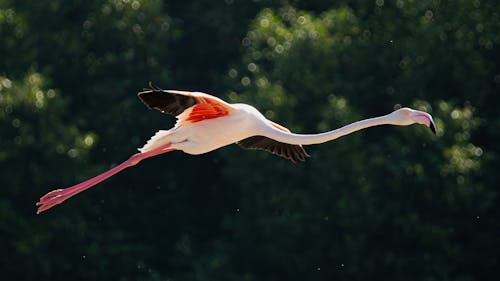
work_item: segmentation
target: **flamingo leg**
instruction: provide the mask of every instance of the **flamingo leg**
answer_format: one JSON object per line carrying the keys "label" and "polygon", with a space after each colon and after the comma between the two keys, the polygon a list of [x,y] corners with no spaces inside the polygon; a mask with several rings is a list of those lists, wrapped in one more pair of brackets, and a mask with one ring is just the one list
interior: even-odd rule
{"label": "flamingo leg", "polygon": [[37,214],[49,209],[54,206],[59,204],[71,197],[85,190],[90,188],[123,170],[127,168],[135,165],[144,159],[161,154],[175,150],[175,148],[172,148],[170,143],[150,151],[142,153],[137,153],[133,155],[127,160],[115,167],[97,176],[83,182],[67,188],[54,190],[41,197],[39,201],[35,204],[38,206]]}

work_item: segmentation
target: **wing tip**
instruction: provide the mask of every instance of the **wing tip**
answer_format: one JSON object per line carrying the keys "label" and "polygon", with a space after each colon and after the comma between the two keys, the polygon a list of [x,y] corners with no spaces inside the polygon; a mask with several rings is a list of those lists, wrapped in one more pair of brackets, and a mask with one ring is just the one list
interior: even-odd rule
{"label": "wing tip", "polygon": [[301,152],[297,152],[297,154],[292,156],[289,158],[288,159],[292,161],[295,165],[296,164],[299,162],[306,162],[307,158],[311,157],[310,156],[304,149],[301,154]]}
{"label": "wing tip", "polygon": [[150,88],[143,88],[143,90],[137,93],[138,98],[145,104],[147,108],[151,110],[154,109],[155,109],[155,107],[150,105],[150,103],[146,100],[146,96],[145,95],[157,92],[164,91],[151,81],[149,81],[148,84]]}
{"label": "wing tip", "polygon": [[149,81],[148,84],[151,89],[151,90],[156,91],[161,91],[164,89],[162,89],[155,84],[151,81]]}
{"label": "wing tip", "polygon": [[149,88],[143,88],[142,91],[138,92],[138,96],[141,96],[139,95],[152,92],[165,91],[159,87],[151,81],[149,81],[148,84]]}

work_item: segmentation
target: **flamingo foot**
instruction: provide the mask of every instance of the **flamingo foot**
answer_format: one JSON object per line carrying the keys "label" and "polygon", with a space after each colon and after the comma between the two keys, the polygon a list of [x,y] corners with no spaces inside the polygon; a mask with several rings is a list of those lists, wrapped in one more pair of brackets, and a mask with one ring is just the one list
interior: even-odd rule
{"label": "flamingo foot", "polygon": [[71,194],[67,194],[67,193],[68,192],[63,189],[59,189],[51,191],[42,197],[40,199],[36,204],[37,207],[38,205],[37,214],[38,214],[50,208],[63,202],[67,199],[72,196]]}

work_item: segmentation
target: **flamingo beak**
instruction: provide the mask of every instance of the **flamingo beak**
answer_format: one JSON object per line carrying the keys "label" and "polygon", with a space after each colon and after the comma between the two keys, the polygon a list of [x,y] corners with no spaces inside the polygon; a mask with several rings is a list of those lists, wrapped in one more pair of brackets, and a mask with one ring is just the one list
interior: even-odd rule
{"label": "flamingo beak", "polygon": [[436,136],[437,132],[436,134],[436,128],[433,120],[431,118],[430,126],[429,126],[431,130]]}
{"label": "flamingo beak", "polygon": [[411,119],[416,123],[425,125],[430,128],[433,133],[436,134],[436,127],[432,117],[430,114],[422,111],[414,111],[411,115]]}

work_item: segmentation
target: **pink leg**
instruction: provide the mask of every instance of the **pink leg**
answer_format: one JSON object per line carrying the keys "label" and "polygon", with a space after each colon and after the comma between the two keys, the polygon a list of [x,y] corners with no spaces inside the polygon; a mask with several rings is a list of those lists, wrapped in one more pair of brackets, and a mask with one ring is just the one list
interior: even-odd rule
{"label": "pink leg", "polygon": [[83,182],[65,189],[58,189],[50,192],[43,196],[36,204],[38,207],[37,214],[38,214],[56,205],[61,203],[67,199],[103,181],[121,171],[138,163],[142,160],[153,156],[175,150],[175,149],[170,147],[170,144],[166,144],[154,150],[142,153],[137,153],[133,155],[127,160],[115,167],[95,177]]}

